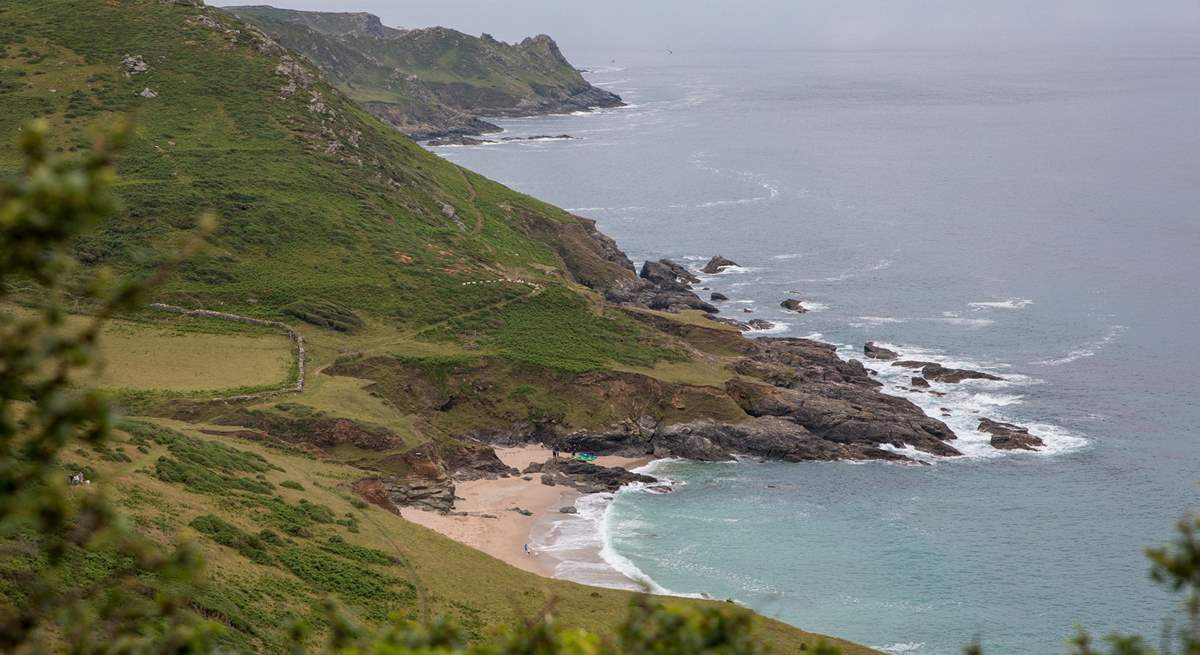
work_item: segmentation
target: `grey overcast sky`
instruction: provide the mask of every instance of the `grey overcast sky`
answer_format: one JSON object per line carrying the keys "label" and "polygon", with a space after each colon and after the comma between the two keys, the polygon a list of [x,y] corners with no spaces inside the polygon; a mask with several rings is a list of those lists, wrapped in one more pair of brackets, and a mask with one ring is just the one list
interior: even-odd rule
{"label": "grey overcast sky", "polygon": [[[568,51],[600,53],[606,50],[634,50],[738,48],[932,48],[968,46],[1009,49],[1054,47],[1094,49],[1200,51],[1200,0],[608,0],[268,0],[265,4],[297,9],[332,11],[365,11],[379,15],[385,24],[400,27],[448,26],[473,34],[487,32],[509,42],[536,33],[549,33]],[[214,4],[264,4],[262,0],[213,0]]]}

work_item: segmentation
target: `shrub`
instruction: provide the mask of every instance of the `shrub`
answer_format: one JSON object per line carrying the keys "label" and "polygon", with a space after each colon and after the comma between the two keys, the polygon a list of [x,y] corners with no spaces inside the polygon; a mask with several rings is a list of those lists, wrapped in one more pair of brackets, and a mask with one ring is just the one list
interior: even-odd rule
{"label": "shrub", "polygon": [[272,558],[266,550],[266,543],[260,537],[247,534],[238,528],[213,515],[204,515],[196,518],[189,524],[192,528],[209,537],[219,544],[233,549],[254,562],[267,565],[272,564]]}
{"label": "shrub", "polygon": [[335,302],[323,300],[303,300],[286,305],[281,309],[285,313],[310,324],[340,332],[354,334],[365,327],[364,321],[350,308]]}

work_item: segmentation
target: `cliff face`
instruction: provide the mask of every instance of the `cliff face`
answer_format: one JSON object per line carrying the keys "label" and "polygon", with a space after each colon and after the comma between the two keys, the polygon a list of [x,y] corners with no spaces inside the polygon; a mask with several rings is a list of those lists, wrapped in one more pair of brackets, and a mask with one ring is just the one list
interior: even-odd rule
{"label": "cliff face", "polygon": [[479,134],[497,129],[480,116],[523,116],[621,105],[620,97],[589,84],[565,58],[551,37],[540,34],[510,45],[485,34],[477,38],[448,28],[398,29],[384,26],[377,16],[364,13],[305,12],[260,6],[227,8],[229,12],[264,30],[285,46],[303,54],[318,66],[324,76],[371,112],[416,139]]}

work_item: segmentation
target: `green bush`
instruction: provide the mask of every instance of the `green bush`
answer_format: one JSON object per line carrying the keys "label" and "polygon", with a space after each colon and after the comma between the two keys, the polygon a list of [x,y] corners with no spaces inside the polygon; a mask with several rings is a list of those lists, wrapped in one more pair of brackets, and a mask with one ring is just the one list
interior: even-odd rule
{"label": "green bush", "polygon": [[364,321],[350,308],[335,302],[323,300],[304,300],[288,304],[281,308],[283,312],[310,324],[340,332],[354,334],[365,327]]}
{"label": "green bush", "polygon": [[269,565],[273,561],[266,549],[266,543],[260,537],[247,534],[238,528],[226,522],[220,518],[210,514],[197,517],[189,524],[192,528],[209,537],[219,544],[233,549],[249,559],[260,564]]}

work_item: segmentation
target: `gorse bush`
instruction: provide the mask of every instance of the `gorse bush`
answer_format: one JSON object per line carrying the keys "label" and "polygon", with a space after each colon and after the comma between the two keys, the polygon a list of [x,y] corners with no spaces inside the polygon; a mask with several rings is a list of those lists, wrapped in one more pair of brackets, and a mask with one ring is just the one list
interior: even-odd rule
{"label": "gorse bush", "polygon": [[[88,229],[114,213],[112,158],[123,132],[111,133],[83,157],[50,158],[42,125],[34,125],[23,132],[24,169],[0,190],[0,302],[10,301],[15,289],[37,289],[38,312],[0,312],[0,591],[0,652],[31,653],[62,651],[78,654],[209,653],[221,651],[226,626],[250,632],[265,618],[248,602],[236,603],[203,587],[203,564],[190,544],[167,548],[138,534],[106,497],[104,484],[69,490],[60,454],[94,452],[113,462],[130,458],[107,444],[114,421],[105,397],[75,384],[76,373],[94,363],[101,324],[116,311],[133,308],[197,246],[212,222],[203,220],[196,236],[179,249],[179,257],[139,282],[116,282],[101,269],[79,284],[71,246]],[[302,546],[291,537],[310,537],[313,525],[344,524],[329,507],[306,501],[289,504],[260,476],[272,468],[262,457],[150,425],[128,422],[120,426],[140,453],[166,448],[155,462],[155,475],[198,493],[224,497],[273,526],[254,535],[210,513],[191,520],[191,529],[263,566],[279,567],[341,599],[370,595],[383,602],[371,605],[367,617],[385,627],[367,630],[331,600],[318,614],[328,645],[311,648],[314,625],[297,620],[291,629],[292,651],[385,655],[756,655],[765,651],[755,634],[758,617],[732,604],[697,605],[636,599],[616,635],[602,636],[558,625],[551,608],[529,620],[475,640],[443,619],[415,623],[373,614],[408,603],[416,593],[412,583],[365,567],[405,564],[399,558],[334,537]],[[1187,594],[1188,623],[1164,641],[1166,652],[1200,655],[1200,518],[1182,521],[1175,543],[1149,552],[1154,579]],[[514,312],[518,319],[501,334],[517,345],[557,326],[552,293]],[[1073,655],[1149,655],[1158,653],[1137,636],[1112,636],[1100,652],[1083,633],[1071,645]],[[93,319],[81,329],[68,329],[64,308],[68,299],[91,310]],[[584,352],[581,369],[612,354]],[[815,643],[806,652],[831,655],[838,651]],[[569,330],[553,348],[574,349]],[[89,111],[84,99],[72,98],[78,112]],[[624,348],[619,331],[613,333],[612,348]]]}

